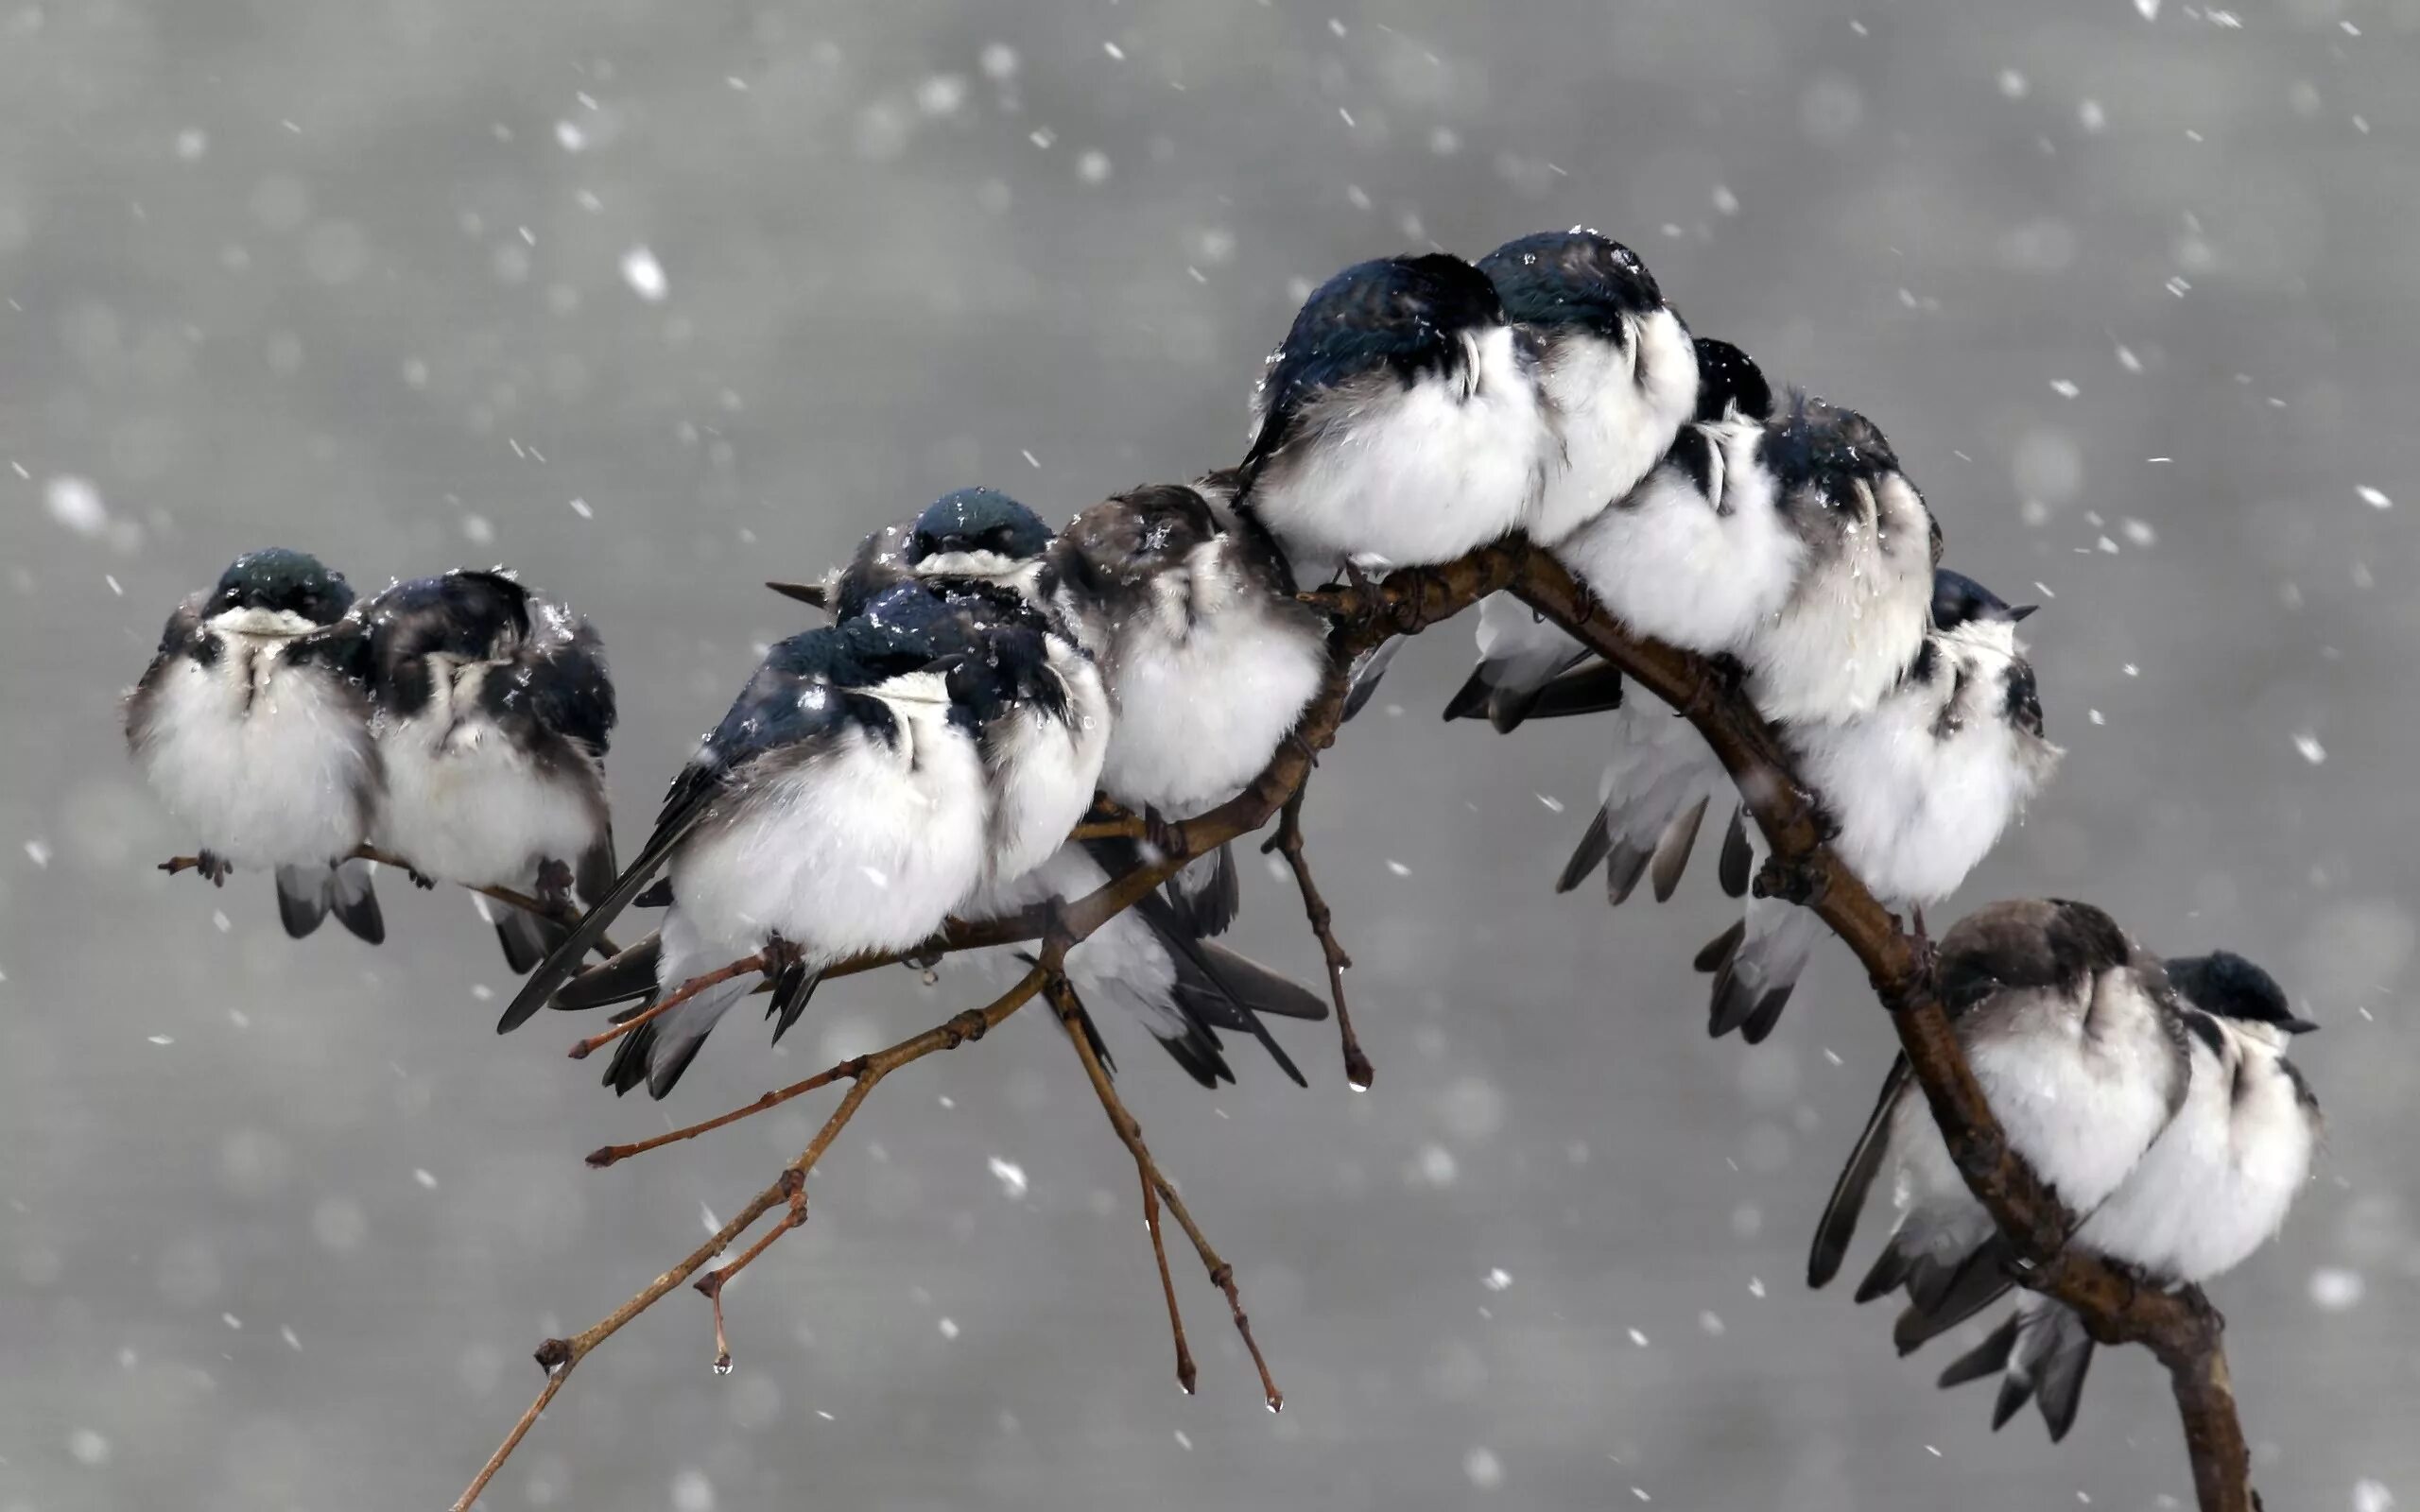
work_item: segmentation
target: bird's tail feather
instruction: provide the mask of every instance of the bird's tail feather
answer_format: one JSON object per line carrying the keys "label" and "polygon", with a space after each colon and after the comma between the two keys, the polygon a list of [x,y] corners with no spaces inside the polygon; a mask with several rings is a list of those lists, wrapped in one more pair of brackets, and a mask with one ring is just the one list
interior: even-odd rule
{"label": "bird's tail feather", "polygon": [[[1822,928],[1820,918],[1811,910],[1772,900],[1751,899],[1737,945],[1714,964],[1708,1032],[1717,1038],[1737,1031],[1749,1044],[1759,1043],[1772,1032],[1812,953]],[[1716,948],[1711,944],[1698,958],[1701,971]]]}

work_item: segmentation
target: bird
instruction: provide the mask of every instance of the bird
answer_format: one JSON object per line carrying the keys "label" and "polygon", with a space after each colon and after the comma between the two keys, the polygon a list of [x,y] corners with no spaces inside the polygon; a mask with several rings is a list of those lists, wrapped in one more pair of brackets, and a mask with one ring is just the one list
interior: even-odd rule
{"label": "bird", "polygon": [[[354,606],[351,614],[364,646],[375,735],[387,780],[374,831],[378,847],[406,860],[418,882],[518,889],[552,906],[600,899],[616,874],[603,763],[616,717],[614,692],[600,639],[590,622],[502,571],[458,570],[397,583]],[[509,907],[494,921],[507,963],[517,973],[529,971],[568,932],[557,918]]]}
{"label": "bird", "polygon": [[[648,841],[568,937],[528,978],[499,1022],[499,1033],[516,1027],[554,996],[601,933],[660,872],[670,880],[668,908],[652,948],[634,947],[607,975],[652,967],[655,996],[751,954],[768,956],[777,1039],[795,1020],[821,970],[859,953],[906,950],[926,941],[983,882],[991,851],[989,795],[978,731],[1006,710],[994,701],[1001,680],[973,670],[979,654],[958,644],[958,621],[920,584],[897,584],[873,597],[859,616],[778,642],[672,783]],[[713,987],[624,1036],[605,1079],[619,1093],[643,1084],[659,1099],[674,1088],[717,1021],[748,988],[744,977]]]}
{"label": "bird", "polygon": [[1514,532],[1530,518],[1546,472],[1549,436],[1532,344],[1513,328],[1487,275],[1456,256],[1434,253],[1358,262],[1318,286],[1301,308],[1253,395],[1255,436],[1241,465],[1237,505],[1280,541],[1298,579],[1306,584],[1327,581],[1347,561],[1414,567],[1447,561]]}
{"label": "bird", "polygon": [[[1331,664],[1326,621],[1297,598],[1284,556],[1247,512],[1223,512],[1229,480],[1214,476],[1197,486],[1155,485],[1121,492],[1083,510],[1063,530],[1049,552],[1054,609],[1071,635],[1095,658],[1106,685],[1113,714],[1100,784],[1111,799],[1150,815],[1180,820],[1196,816],[1234,798],[1267,767],[1323,683]],[[1217,935],[1228,927],[1239,903],[1239,878],[1229,848],[1190,863],[1170,885],[1170,895],[1200,935]]]}
{"label": "bird", "polygon": [[[1935,623],[1894,688],[1867,713],[1835,721],[1778,726],[1799,782],[1819,798],[1836,854],[1886,906],[1918,910],[1945,902],[2054,772],[2064,751],[2047,740],[2036,678],[2015,644],[2014,627],[2032,608],[2013,608],[1969,576],[1943,568],[1927,613]],[[1718,1036],[1737,1030],[1750,1044],[1771,1033],[1821,935],[1814,912],[1780,897],[1751,897],[1740,920],[1699,954],[1698,969],[1714,974],[1708,1027]],[[1724,869],[1733,882],[1753,874],[1765,856],[1762,833],[1735,819]]]}
{"label": "bird", "polygon": [[[1508,732],[1535,713],[1546,685],[1588,660],[1584,646],[1507,592],[1481,600],[1477,634],[1481,660],[1443,711],[1446,720],[1485,716],[1499,732]],[[1714,338],[1698,338],[1667,353],[1666,363],[1687,359],[1694,409],[1664,434],[1664,444],[1630,472],[1622,471],[1638,449],[1621,454],[1620,465],[1599,464],[1591,475],[1621,482],[1549,540],[1533,525],[1530,537],[1547,545],[1562,540],[1625,495],[1668,455],[1686,425],[1737,427],[1769,418],[1772,404],[1770,386],[1755,364],[1738,347]],[[1615,428],[1615,415],[1635,415],[1642,404],[1625,365],[1604,372],[1616,357],[1600,352],[1558,363],[1549,345],[1544,385],[1559,414],[1584,406],[1584,395],[1563,392],[1579,373],[1594,372],[1610,393],[1600,405],[1609,415],[1593,422],[1594,433]],[[1549,713],[1593,713],[1615,706],[1619,697],[1619,675],[1599,664],[1594,679],[1574,679],[1565,693],[1590,686],[1593,697],[1563,699]],[[1585,353],[1606,343],[1579,327],[1561,335],[1562,351]],[[1581,467],[1576,450],[1570,467],[1549,473],[1547,493],[1568,485]],[[1529,297],[1507,290],[1506,303],[1520,320]],[[1677,318],[1665,311],[1650,330],[1679,329]],[[1667,348],[1642,335],[1634,338],[1642,353]],[[1595,451],[1610,455],[1617,449],[1600,444]],[[1497,274],[1498,289],[1507,289],[1505,276]],[[1693,438],[1692,451],[1708,443]]]}
{"label": "bird", "polygon": [[303,552],[270,547],[238,556],[210,590],[187,596],[168,618],[154,658],[125,702],[125,731],[130,754],[171,814],[199,835],[200,870],[218,885],[235,865],[272,868],[282,925],[291,937],[308,936],[332,911],[351,933],[372,945],[384,941],[385,928],[369,862],[351,857],[370,835],[385,782],[355,645],[344,618],[355,596],[343,576]]}
{"label": "bird", "polygon": [[[2054,898],[1992,903],[1961,920],[1940,942],[1935,979],[1940,998],[1978,1083],[2011,1146],[2071,1212],[2091,1212],[2116,1194],[2186,1105],[2193,1075],[2187,1014],[2162,962],[2133,940],[2106,912],[2090,904]],[[1859,1303],[1900,1290],[1909,1299],[1893,1331],[1902,1355],[1987,1307],[2010,1287],[2010,1249],[1960,1176],[1903,1054],[1894,1058],[1876,1107],[1831,1194],[1809,1251],[1808,1283],[1821,1289],[1838,1273],[1875,1180],[1886,1171],[1898,1223],[1855,1294]]]}
{"label": "bird", "polygon": [[1554,548],[1556,556],[1627,628],[1680,648],[1740,662],[1746,693],[1768,721],[1814,722],[1865,713],[1892,689],[1922,644],[1941,542],[1938,526],[1878,429],[1862,415],[1799,393],[1762,420],[1739,410],[1685,427],[1648,478]]}
{"label": "bird", "polygon": [[766,586],[785,595],[828,610],[837,620],[856,617],[874,595],[894,584],[911,579],[991,583],[1039,605],[1048,598],[1040,577],[1053,533],[1036,513],[1006,493],[977,485],[946,493],[908,524],[887,524],[863,538],[849,562],[815,583],[770,581]]}
{"label": "bird", "polygon": [[[2165,961],[2168,978],[2184,1005],[2190,1043],[2190,1084],[2182,1108],[2117,1190],[2084,1217],[2071,1243],[2119,1263],[2160,1287],[2204,1283],[2233,1269],[2277,1232],[2307,1179],[2324,1133],[2316,1094],[2287,1054],[2290,1039],[2319,1027],[2295,1014],[2275,979],[2245,957],[2224,950]],[[2033,1399],[2054,1442],[2063,1438],[2074,1423],[2094,1343],[2078,1314],[2051,1297],[2024,1292],[2011,1315],[1978,1347],[1949,1366],[1939,1380],[1945,1388],[1994,1375],[2002,1376],[1992,1422],[1996,1431]]]}

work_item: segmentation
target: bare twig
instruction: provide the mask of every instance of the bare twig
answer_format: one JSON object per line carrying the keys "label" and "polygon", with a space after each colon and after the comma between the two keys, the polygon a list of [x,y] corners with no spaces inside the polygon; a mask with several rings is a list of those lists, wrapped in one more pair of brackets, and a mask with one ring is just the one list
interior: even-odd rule
{"label": "bare twig", "polygon": [[577,1041],[568,1052],[569,1058],[580,1059],[687,1002],[707,989],[736,977],[767,969],[768,962],[764,954],[753,954],[684,981],[680,988],[653,1004],[596,1034]]}
{"label": "bare twig", "polygon": [[[464,885],[465,889],[507,905],[560,923],[568,928],[576,928],[584,915],[570,903],[553,903],[508,887]],[[368,861],[417,877],[421,874],[405,858],[363,844],[344,859]],[[159,864],[157,869],[171,876],[190,869],[214,880],[224,875],[223,870],[215,873],[200,856],[178,855]],[[595,948],[600,957],[610,958],[621,952],[609,938],[599,937]]]}
{"label": "bare twig", "polygon": [[1071,984],[1061,974],[1046,980],[1044,989],[1114,1128],[1133,1160],[1142,1189],[1145,1220],[1168,1310],[1180,1385],[1189,1396],[1196,1391],[1197,1369],[1189,1349],[1167,1257],[1160,1221],[1159,1187],[1163,1179],[1136,1121],[1124,1105],[1084,1030],[1082,1007]]}
{"label": "bare twig", "polygon": [[[948,1022],[859,1060],[851,1088],[802,1154],[706,1242],[585,1331],[571,1337],[545,1340],[536,1356],[548,1374],[547,1384],[452,1510],[466,1512],[581,1359],[720,1254],[774,1207],[795,1202],[794,1212],[804,1212],[804,1180],[885,1075],[925,1057],[981,1038],[1038,994],[1047,971],[1058,970],[1062,954],[1053,947],[1018,983],[986,1006],[956,1015]],[[745,1263],[795,1223],[786,1216],[783,1226],[757,1243],[739,1263]]]}
{"label": "bare twig", "polygon": [[1354,964],[1333,933],[1331,912],[1314,881],[1307,863],[1301,825],[1301,813],[1305,790],[1299,788],[1283,808],[1275,834],[1261,847],[1263,853],[1274,851],[1282,855],[1292,871],[1304,902],[1306,919],[1323,952],[1332,1000],[1339,1024],[1341,1052],[1348,1082],[1355,1090],[1368,1090],[1375,1074],[1352,1024],[1343,986],[1343,971]]}

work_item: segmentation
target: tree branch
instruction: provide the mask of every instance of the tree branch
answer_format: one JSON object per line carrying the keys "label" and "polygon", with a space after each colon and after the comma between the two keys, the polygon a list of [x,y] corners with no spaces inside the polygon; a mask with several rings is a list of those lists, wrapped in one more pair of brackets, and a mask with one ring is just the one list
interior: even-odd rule
{"label": "tree branch", "polygon": [[[562,924],[567,928],[577,928],[583,916],[579,909],[566,902],[554,904],[509,887],[462,885],[466,890]],[[425,880],[406,859],[365,844],[355,849],[345,860],[363,860],[404,872],[425,884]],[[178,855],[157,865],[157,869],[171,876],[190,869],[216,881],[200,856]],[[599,937],[595,948],[600,957],[609,958],[622,953],[609,938]]]}
{"label": "tree branch", "polygon": [[[883,1075],[926,1055],[978,1037],[1051,983],[1067,949],[1160,885],[1190,858],[1266,825],[1296,801],[1316,756],[1337,737],[1352,658],[1396,636],[1415,634],[1498,591],[1511,591],[1695,724],[1730,774],[1771,845],[1772,878],[1785,878],[1856,954],[1886,1006],[1956,1166],[2016,1249],[2020,1283],[2071,1306],[2100,1343],[2144,1343],[2169,1371],[2203,1512],[2257,1512],[2222,1346],[2223,1321],[2196,1287],[2170,1293],[2143,1287],[2095,1256],[2066,1247],[2077,1223],[2010,1147],[1967,1064],[1934,987],[1929,953],[1827,848],[1814,800],[1797,783],[1788,756],[1736,683],[1710,660],[1628,634],[1547,555],[1512,541],[1443,565],[1305,594],[1333,619],[1331,670],[1292,734],[1253,783],[1219,808],[1173,825],[1107,811],[1088,817],[1082,834],[1153,835],[1163,854],[1062,908],[1037,965],[1001,1000],[873,1056],[857,1057],[714,1119],[635,1144],[605,1147],[588,1158],[599,1166],[718,1127],[840,1079],[854,1084],[806,1151],[708,1243],[581,1334],[540,1347],[549,1382],[455,1509],[464,1512],[581,1357],[717,1256],[767,1211],[788,1201],[804,1214],[804,1178]],[[1253,1341],[1232,1274],[1151,1159],[1080,1035],[1079,1053],[1144,1177],[1190,1239],[1250,1347]],[[932,943],[899,956],[868,956],[835,969],[830,976],[959,950],[1044,937],[1047,920],[1024,916],[979,925],[954,924]],[[798,1220],[793,1216],[712,1277],[712,1294]],[[1340,1022],[1342,951],[1322,932]],[[1315,931],[1321,901],[1297,865]],[[1183,1381],[1189,1361],[1169,1288]],[[1253,1347],[1272,1410],[1283,1400]],[[760,970],[760,957],[730,970]]]}
{"label": "tree branch", "polygon": [[1263,853],[1280,853],[1292,872],[1303,900],[1306,919],[1322,950],[1332,999],[1338,1020],[1341,1049],[1348,1084],[1357,1091],[1367,1091],[1375,1074],[1352,1024],[1343,986],[1343,971],[1354,964],[1333,933],[1331,911],[1314,882],[1306,860],[1300,819],[1305,789],[1299,788],[1281,812],[1278,830],[1261,848]]}

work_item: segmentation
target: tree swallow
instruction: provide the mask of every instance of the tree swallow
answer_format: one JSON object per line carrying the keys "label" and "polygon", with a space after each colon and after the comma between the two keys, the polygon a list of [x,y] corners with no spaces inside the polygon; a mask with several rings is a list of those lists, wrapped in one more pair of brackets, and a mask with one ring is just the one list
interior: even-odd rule
{"label": "tree swallow", "polygon": [[357,936],[375,945],[385,936],[369,862],[348,859],[370,834],[384,781],[345,613],[355,596],[344,577],[305,554],[274,548],[239,556],[212,590],[187,597],[166,623],[156,656],[128,699],[125,729],[131,754],[172,815],[198,833],[203,872],[220,884],[233,865],[274,868],[281,920],[290,936],[309,936],[331,910]]}
{"label": "tree swallow", "polygon": [[[2132,1267],[2161,1287],[2205,1282],[2233,1269],[2276,1232],[2308,1177],[2323,1130],[2316,1096],[2287,1055],[2289,1038],[2318,1026],[2293,1014],[2283,992],[2265,971],[2238,954],[2220,953],[2165,962],[2169,978],[2183,1002],[2190,1041],[2190,1085],[2182,1108],[2115,1193],[2085,1217],[2074,1242]],[[1996,1431],[2033,1398],[2055,1442],[2072,1427],[2094,1345],[2077,1314],[2051,1298],[2026,1292],[2012,1315],[1979,1347],[1950,1366],[1940,1380],[1944,1387],[2002,1373],[1993,1421]]]}
{"label": "tree swallow", "polygon": [[848,562],[817,583],[770,582],[767,585],[782,594],[828,610],[837,619],[856,618],[881,591],[907,580],[980,582],[1011,590],[1038,604],[1049,596],[1041,579],[1042,559],[1053,538],[1048,526],[1027,507],[998,490],[977,487],[954,490],[925,509],[912,523],[887,524],[865,537]]}
{"label": "tree swallow", "polygon": [[[2186,1014],[2160,961],[2134,943],[2106,913],[2091,905],[2058,900],[2024,900],[1990,904],[1957,924],[1941,942],[1936,982],[1967,1059],[2012,1146],[2072,1212],[2092,1213],[2117,1192],[2185,1104],[2192,1074]],[[1856,1294],[1859,1303],[1903,1288],[1910,1301],[1893,1332],[1902,1354],[1973,1315],[2010,1288],[2006,1245],[1953,1164],[1903,1055],[1893,1064],[1873,1114],[1833,1192],[1809,1252],[1808,1283],[1821,1288],[1838,1272],[1875,1177],[1889,1166],[1898,1224]]]}
{"label": "tree swallow", "polygon": [[[983,881],[990,854],[987,782],[977,732],[1003,708],[983,703],[999,684],[970,670],[972,652],[947,649],[936,627],[952,622],[925,589],[911,583],[878,593],[858,617],[777,643],[727,713],[671,785],[651,838],[573,934],[530,977],[498,1023],[501,1032],[517,1026],[552,996],[597,936],[660,870],[669,878],[671,898],[655,954],[657,992],[666,994],[692,978],[765,950],[789,959],[774,972],[775,1038],[794,1022],[821,970],[860,952],[905,950],[926,941]],[[645,1082],[659,1099],[673,1088],[716,1022],[750,988],[743,977],[709,989],[625,1037],[605,1079],[619,1092]]]}
{"label": "tree swallow", "polygon": [[[1484,716],[1501,732],[1507,732],[1531,714],[1547,681],[1577,666],[1586,656],[1579,643],[1509,593],[1496,593],[1481,602],[1478,635],[1481,661],[1444,711],[1446,719]],[[1738,347],[1712,338],[1689,339],[1668,310],[1651,328],[1678,330],[1690,353],[1690,389],[1696,408],[1685,418],[1690,425],[1743,427],[1770,417],[1772,393],[1760,370]],[[1663,447],[1643,461],[1620,489],[1603,495],[1553,540],[1562,540],[1629,494],[1657,461],[1669,458],[1683,433],[1677,425]],[[1599,698],[1581,704],[1566,703],[1558,713],[1594,712],[1612,707],[1620,680],[1604,668]],[[1637,390],[1617,385],[1604,405],[1609,410],[1636,412]],[[1556,397],[1556,372],[1586,370],[1590,362],[1576,362],[1567,369],[1557,369],[1550,345],[1546,382],[1550,399]],[[1574,329],[1561,336],[1564,350],[1581,349],[1599,339]],[[1576,460],[1570,470],[1549,473],[1548,490],[1566,486],[1580,466]],[[1518,290],[1505,295],[1518,320],[1530,296]],[[1692,455],[1712,446],[1704,436],[1688,439]],[[1559,407],[1565,413],[1580,399],[1565,394]],[[1643,335],[1638,338],[1642,352],[1655,345]],[[1624,369],[1610,374],[1608,381],[1623,378]]]}
{"label": "tree swallow", "polygon": [[[521,889],[551,902],[601,898],[614,877],[614,846],[602,763],[615,718],[614,694],[599,639],[588,622],[503,573],[461,570],[393,585],[352,610],[366,644],[375,733],[388,779],[376,829],[377,844],[407,860],[419,880]],[[507,908],[495,922],[509,967],[526,973],[564,937],[563,926],[538,914]]]}
{"label": "tree swallow", "polygon": [[[2016,647],[2014,627],[2031,609],[2013,609],[1971,578],[1942,569],[1928,613],[1936,623],[1898,682],[1869,713],[1833,721],[1778,727],[1800,781],[1818,795],[1835,828],[1834,851],[1887,907],[1921,909],[1946,901],[2054,771],[2063,750],[2047,741],[2034,674]],[[1715,971],[1709,1028],[1718,1036],[1737,1029],[1751,1044],[1769,1035],[1822,933],[1813,912],[1778,898],[1751,898],[1742,921],[1702,952],[1701,968]],[[1736,826],[1750,847],[1744,869],[1752,872],[1764,854],[1762,832]]]}
{"label": "tree swallow", "polygon": [[1488,277],[1457,257],[1439,253],[1357,263],[1319,286],[1302,308],[1254,395],[1257,435],[1241,467],[1240,505],[1276,536],[1303,581],[1324,581],[1347,558],[1404,567],[1444,562],[1512,533],[1530,516],[1543,481],[1548,437],[1531,347],[1512,326]]}
{"label": "tree swallow", "polygon": [[1747,668],[1747,691],[1768,720],[1801,722],[1841,718],[1868,711],[1893,686],[1922,643],[1939,540],[1929,513],[1877,429],[1857,413],[1798,395],[1778,414],[1761,421],[1743,413],[1686,427],[1645,481],[1555,548],[1560,560],[1629,628],[1690,651],[1735,656]]}
{"label": "tree swallow", "polygon": [[[1221,516],[1201,489],[1167,485],[1133,490],[1087,508],[1069,524],[1049,555],[1060,620],[1095,659],[1107,686],[1113,715],[1100,785],[1117,802],[1176,819],[1194,817],[1236,795],[1265,768],[1322,683],[1329,662],[1326,623],[1295,596],[1283,556],[1249,516]],[[1171,894],[1202,935],[1222,932],[1238,905],[1239,883],[1230,850],[1223,847],[1214,856],[1199,858],[1171,885]]]}

